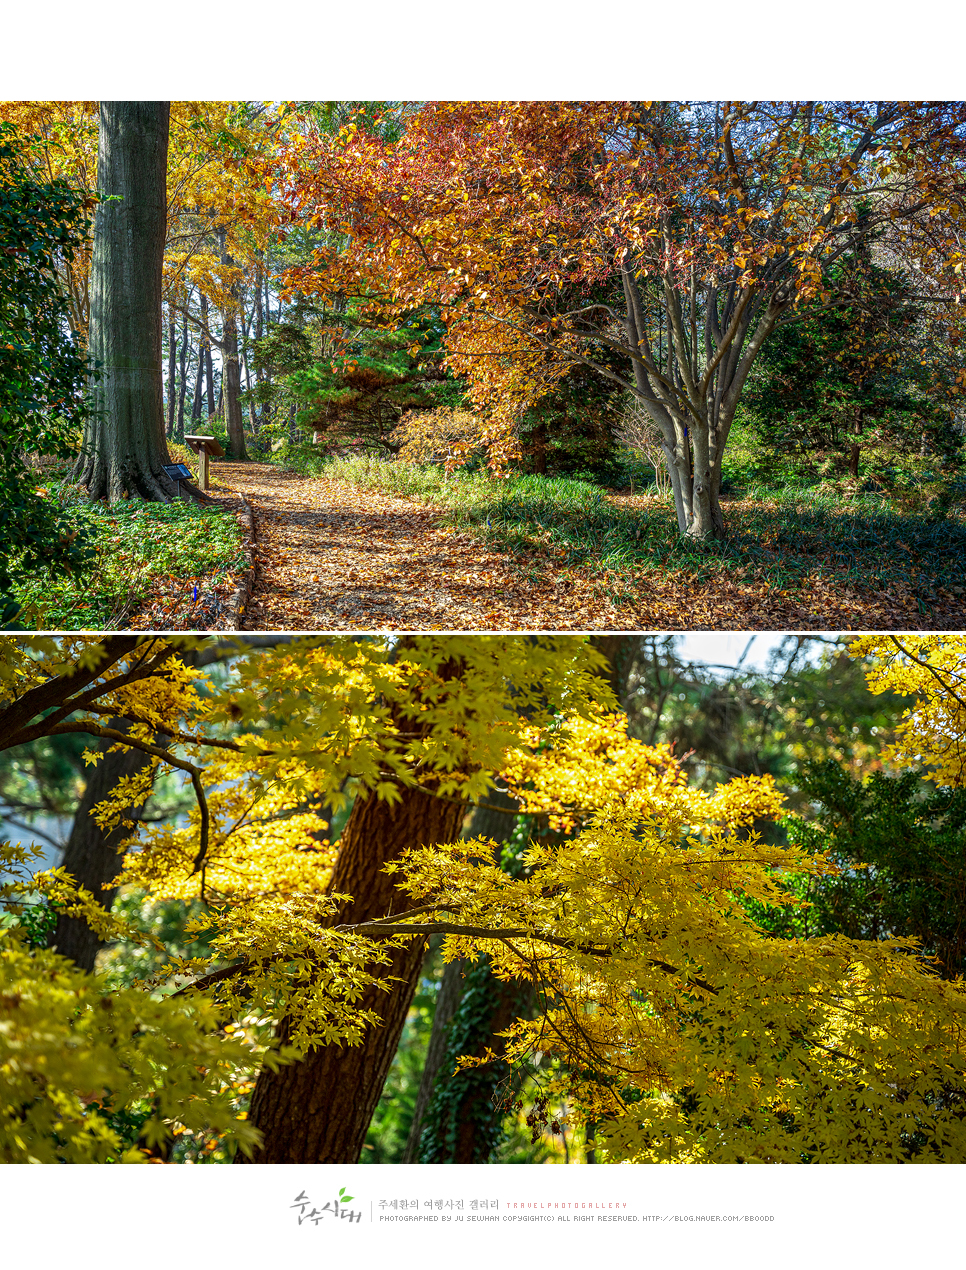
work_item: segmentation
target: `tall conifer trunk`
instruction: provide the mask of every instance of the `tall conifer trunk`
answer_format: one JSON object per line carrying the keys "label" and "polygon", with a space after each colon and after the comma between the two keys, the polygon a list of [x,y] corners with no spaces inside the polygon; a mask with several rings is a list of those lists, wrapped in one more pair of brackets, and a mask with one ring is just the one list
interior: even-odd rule
{"label": "tall conifer trunk", "polygon": [[[263,1147],[248,1161],[240,1152],[235,1163],[357,1163],[370,1123],[395,1054],[423,962],[424,940],[416,938],[393,954],[391,964],[379,966],[379,977],[398,980],[389,993],[370,987],[359,1000],[358,1009],[376,1012],[382,1025],[369,1027],[361,1044],[354,1046],[324,1045],[311,1049],[303,1059],[273,1072],[266,1069],[259,1073],[248,1118],[263,1134]],[[436,797],[430,786],[399,787],[400,800],[391,804],[372,793],[357,799],[339,841],[339,850],[327,892],[352,896],[328,922],[333,926],[357,923],[406,911],[412,901],[383,870],[386,863],[399,860],[408,849],[456,841],[466,806],[450,798]],[[441,680],[459,682],[465,670],[461,661],[449,661],[437,669]],[[289,1020],[283,1019],[278,1030],[284,1045],[292,1034]],[[413,720],[399,715],[396,720],[411,732]]]}

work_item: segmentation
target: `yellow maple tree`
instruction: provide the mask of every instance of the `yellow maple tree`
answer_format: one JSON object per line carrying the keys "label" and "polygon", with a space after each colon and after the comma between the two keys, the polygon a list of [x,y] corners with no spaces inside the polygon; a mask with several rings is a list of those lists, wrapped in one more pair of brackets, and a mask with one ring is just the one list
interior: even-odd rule
{"label": "yellow maple tree", "polygon": [[[942,981],[911,940],[775,939],[757,925],[744,901],[791,904],[783,878],[832,872],[829,860],[804,848],[768,843],[758,829],[781,812],[782,800],[769,779],[742,778],[706,791],[691,789],[674,754],[631,738],[599,673],[601,660],[581,637],[439,636],[387,640],[322,637],[241,653],[221,683],[182,663],[178,650],[206,642],[113,636],[105,640],[4,640],[0,665],[0,745],[76,728],[147,750],[159,770],[182,770],[195,787],[197,805],[185,823],[142,830],[126,859],[127,878],[155,896],[205,896],[210,957],[171,961],[167,981],[178,1002],[208,1001],[226,1023],[253,1010],[290,1021],[284,1036],[296,1063],[329,1047],[365,1051],[386,1023],[381,1003],[406,990],[395,970],[400,952],[441,934],[445,958],[488,956],[496,974],[533,983],[541,1008],[510,1028],[506,1058],[523,1065],[536,1050],[555,1060],[545,1095],[566,1100],[573,1123],[593,1122],[606,1159],[683,1162],[946,1162],[966,1159],[966,1129],[960,1098],[966,1064],[966,995],[961,984]],[[329,886],[348,836],[330,842],[327,812],[355,793],[354,818],[369,799],[403,806],[410,792],[465,808],[482,801],[496,782],[526,815],[549,822],[552,834],[535,835],[512,871],[501,867],[492,841],[413,841],[385,861],[397,899],[376,915],[352,920],[349,898]],[[34,879],[32,886],[82,910],[91,904],[58,872]],[[107,824],[148,787],[117,790],[95,813]],[[129,738],[102,724],[104,716],[127,719]],[[159,1124],[185,1121],[169,1112]]]}

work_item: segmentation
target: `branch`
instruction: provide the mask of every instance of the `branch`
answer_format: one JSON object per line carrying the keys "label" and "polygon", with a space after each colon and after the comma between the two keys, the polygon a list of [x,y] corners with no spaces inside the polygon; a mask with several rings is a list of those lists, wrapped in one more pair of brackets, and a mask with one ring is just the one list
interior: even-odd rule
{"label": "branch", "polygon": [[739,329],[744,313],[753,293],[751,288],[747,288],[735,311],[727,329],[719,341],[717,350],[707,366],[699,387],[699,393],[702,397],[706,394],[715,370],[730,347]]}
{"label": "branch", "polygon": [[87,721],[75,723],[61,723],[47,731],[47,735],[74,733],[82,733],[109,739],[152,755],[165,763],[189,774],[196,794],[201,818],[200,827],[200,844],[192,869],[192,875],[201,869],[208,849],[210,817],[205,792],[200,779],[201,769],[186,761],[174,757],[170,752],[127,734]]}
{"label": "branch", "polygon": [[52,677],[26,692],[0,715],[0,749],[21,743],[18,739],[6,740],[36,716],[61,704],[64,698],[74,691],[82,690],[93,682],[111,666],[136,648],[139,636],[112,636],[102,642],[103,656],[90,670],[81,670],[78,665],[64,675]]}
{"label": "branch", "polygon": [[917,664],[926,669],[953,698],[961,706],[966,710],[966,700],[959,696],[953,688],[943,680],[936,668],[929,663],[922,660],[905,647],[894,634],[889,637],[899,650]]}
{"label": "branch", "polygon": [[[512,939],[527,939],[569,951],[602,958],[613,956],[614,948],[605,946],[584,945],[552,935],[519,929],[498,929],[450,923],[428,923],[419,925],[401,922],[399,917],[337,926],[332,929],[340,933],[355,933],[376,935],[413,933],[424,937],[437,934],[465,935],[479,938],[500,940],[506,942]],[[649,958],[647,964],[676,976],[683,975],[680,969],[657,959]],[[692,978],[691,982],[713,995],[717,995],[718,990],[702,978]]]}

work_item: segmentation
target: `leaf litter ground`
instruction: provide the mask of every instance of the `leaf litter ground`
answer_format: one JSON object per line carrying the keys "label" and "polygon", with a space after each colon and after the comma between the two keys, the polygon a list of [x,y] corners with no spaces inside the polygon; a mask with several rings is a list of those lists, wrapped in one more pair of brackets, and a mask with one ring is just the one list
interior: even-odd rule
{"label": "leaf litter ground", "polygon": [[[332,479],[304,477],[263,463],[219,464],[219,480],[245,494],[255,511],[257,567],[253,592],[241,625],[248,630],[495,630],[959,629],[963,624],[964,602],[954,595],[937,595],[926,613],[914,593],[873,591],[817,575],[806,588],[782,589],[759,577],[745,578],[724,572],[702,582],[686,569],[617,575],[564,565],[547,550],[497,551],[481,540],[479,531],[456,529],[439,509]],[[611,498],[631,510],[637,500],[625,494]]]}

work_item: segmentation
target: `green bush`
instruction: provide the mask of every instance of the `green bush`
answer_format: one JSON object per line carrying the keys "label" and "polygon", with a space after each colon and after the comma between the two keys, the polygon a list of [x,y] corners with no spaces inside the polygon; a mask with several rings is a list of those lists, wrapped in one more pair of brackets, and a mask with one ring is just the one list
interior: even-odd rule
{"label": "green bush", "polygon": [[13,586],[38,571],[58,577],[84,566],[92,553],[80,526],[69,526],[46,490],[37,488],[39,476],[30,456],[71,457],[83,424],[87,366],[68,329],[68,303],[59,282],[58,270],[85,241],[87,221],[82,195],[60,180],[38,179],[31,170],[30,149],[8,124],[0,124],[0,622],[9,622],[18,612]]}

